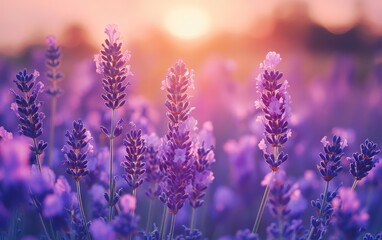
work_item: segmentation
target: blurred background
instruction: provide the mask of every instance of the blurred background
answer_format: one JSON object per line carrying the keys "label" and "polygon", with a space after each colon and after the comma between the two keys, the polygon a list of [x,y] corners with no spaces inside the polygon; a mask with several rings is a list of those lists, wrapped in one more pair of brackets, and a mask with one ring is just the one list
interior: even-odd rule
{"label": "blurred background", "polygon": [[[322,146],[320,140],[324,135],[339,134],[347,137],[349,142],[348,155],[357,150],[364,139],[368,138],[382,145],[382,0],[274,0],[266,1],[244,0],[170,0],[166,1],[150,0],[118,0],[106,1],[96,0],[66,1],[48,0],[12,1],[0,0],[0,125],[13,132],[17,133],[16,118],[9,108],[14,99],[9,90],[15,75],[19,69],[39,70],[44,84],[46,35],[55,35],[63,53],[61,69],[65,76],[61,86],[63,93],[58,101],[57,136],[61,136],[74,119],[82,118],[96,135],[100,133],[99,126],[109,118],[100,96],[102,89],[100,76],[95,73],[94,54],[98,53],[105,38],[104,29],[107,24],[118,24],[123,42],[123,49],[131,51],[131,68],[134,75],[130,79],[128,107],[120,113],[121,117],[138,122],[144,119],[147,132],[154,131],[161,136],[166,132],[165,95],[160,87],[168,69],[181,57],[195,72],[195,89],[192,93],[192,103],[196,108],[193,114],[201,125],[205,121],[212,121],[216,140],[215,180],[207,196],[207,201],[200,214],[201,221],[197,226],[210,238],[233,234],[239,228],[251,228],[264,189],[259,184],[268,171],[257,145],[262,136],[262,128],[255,118],[260,114],[254,107],[254,101],[259,97],[255,87],[255,79],[259,71],[258,67],[268,51],[277,51],[284,58],[278,68],[289,82],[293,116],[290,122],[293,134],[285,147],[290,159],[285,163],[286,174],[294,183],[318,177],[315,169]],[[307,221],[314,210],[308,205],[310,197],[316,198],[321,187],[320,182],[316,194],[305,196],[305,208],[309,210],[301,216]],[[369,228],[377,231],[382,222],[380,214],[370,214]],[[352,180],[345,168],[341,181],[347,186]],[[44,109],[49,110],[49,97],[43,96]],[[58,153],[64,141],[57,137],[56,145]],[[370,202],[368,209],[382,208]],[[380,176],[376,186],[381,190]],[[268,215],[264,225],[271,221]],[[100,138],[99,144],[105,144]]]}

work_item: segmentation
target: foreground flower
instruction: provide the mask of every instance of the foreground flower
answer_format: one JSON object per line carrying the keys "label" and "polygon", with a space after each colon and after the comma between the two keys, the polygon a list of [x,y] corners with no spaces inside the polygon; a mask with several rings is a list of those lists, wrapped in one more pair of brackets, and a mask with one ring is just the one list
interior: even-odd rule
{"label": "foreground flower", "polygon": [[101,129],[106,134],[109,139],[110,150],[109,173],[109,193],[105,193],[105,198],[107,199],[109,207],[109,223],[111,222],[113,215],[113,208],[115,205],[118,198],[117,194],[115,192],[115,180],[113,180],[114,145],[114,139],[122,133],[122,123],[121,119],[115,126],[115,110],[123,106],[126,101],[126,95],[125,91],[128,84],[127,77],[132,74],[130,70],[130,65],[126,64],[130,58],[130,52],[121,52],[122,43],[119,32],[116,25],[108,25],[105,30],[108,37],[102,45],[103,48],[99,54],[95,55],[94,59],[96,64],[96,72],[103,75],[102,84],[105,92],[102,95],[106,105],[111,111],[111,117],[110,130],[102,126]]}
{"label": "foreground flower", "polygon": [[[260,108],[264,112],[263,121],[265,130],[264,135],[264,139],[260,141],[259,148],[264,152],[263,157],[273,173],[276,173],[279,169],[280,165],[287,160],[288,155],[281,151],[280,150],[291,135],[291,131],[288,127],[288,120],[291,114],[290,105],[290,96],[287,90],[288,86],[288,81],[280,82],[283,74],[276,70],[277,65],[281,62],[281,58],[279,54],[275,52],[269,52],[266,56],[265,60],[259,65],[262,71],[257,78],[257,92],[261,94],[260,99],[255,102],[256,108]],[[268,184],[263,195],[253,229],[253,233],[257,232],[268,196],[269,192],[269,184]]]}
{"label": "foreground flower", "polygon": [[35,156],[40,173],[42,166],[42,161],[41,156],[43,152],[47,146],[47,143],[42,140],[38,141],[38,137],[40,137],[42,133],[43,122],[42,122],[45,116],[40,110],[41,105],[38,99],[39,94],[43,91],[43,85],[40,81],[36,83],[37,76],[38,77],[40,73],[35,70],[33,74],[28,74],[26,70],[19,72],[16,76],[17,80],[13,80],[19,90],[23,94],[19,95],[14,91],[12,90],[15,96],[16,106],[13,108],[16,112],[17,116],[19,120],[19,132],[20,134],[30,138],[33,140],[33,145],[30,147]]}
{"label": "foreground flower", "polygon": [[359,180],[360,180],[367,176],[372,168],[374,168],[377,161],[375,160],[375,156],[380,153],[380,151],[375,143],[366,139],[364,143],[360,145],[361,153],[357,153],[359,152],[353,154],[353,159],[350,159],[350,171],[351,175],[353,175],[355,179],[352,187],[354,190],[356,186]]}

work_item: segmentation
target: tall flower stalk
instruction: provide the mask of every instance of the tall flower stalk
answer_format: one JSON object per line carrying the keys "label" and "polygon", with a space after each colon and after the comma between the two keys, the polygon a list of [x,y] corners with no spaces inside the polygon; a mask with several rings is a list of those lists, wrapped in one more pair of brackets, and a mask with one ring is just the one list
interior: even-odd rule
{"label": "tall flower stalk", "polygon": [[[269,166],[274,175],[278,170],[280,165],[287,160],[288,155],[281,151],[282,146],[286,143],[292,132],[288,128],[288,120],[290,116],[290,97],[287,91],[288,85],[288,81],[280,82],[283,74],[276,70],[276,66],[282,61],[280,55],[275,52],[269,52],[266,56],[265,60],[260,64],[260,68],[262,71],[257,78],[257,90],[261,95],[260,99],[255,102],[256,108],[260,108],[264,114],[263,121],[265,130],[264,137],[259,144],[260,149],[264,152],[263,156],[266,162]],[[253,233],[257,233],[268,197],[270,188],[269,183],[268,183],[264,192],[252,231]]]}
{"label": "tall flower stalk", "polygon": [[19,96],[13,89],[12,91],[15,96],[15,103],[10,107],[15,111],[19,121],[19,125],[18,126],[20,134],[25,136],[31,138],[33,143],[31,149],[35,156],[39,171],[41,174],[42,166],[42,161],[41,157],[44,151],[48,144],[42,140],[38,140],[42,133],[43,122],[42,122],[45,117],[44,113],[40,111],[41,104],[38,100],[39,94],[43,92],[43,87],[44,85],[40,82],[36,82],[37,77],[40,75],[38,71],[35,70],[33,74],[28,74],[26,68],[24,71],[20,71],[16,76],[16,80],[14,82],[21,93]]}
{"label": "tall flower stalk", "polygon": [[130,71],[130,67],[127,63],[130,58],[130,53],[126,51],[123,54],[121,49],[122,45],[122,42],[116,25],[108,25],[105,30],[108,37],[102,45],[103,48],[99,54],[95,55],[96,68],[98,73],[103,75],[102,83],[105,93],[101,95],[105,102],[106,107],[110,109],[111,113],[110,130],[105,127],[100,127],[109,139],[110,156],[109,167],[109,193],[105,194],[109,207],[109,222],[111,222],[113,215],[113,208],[116,203],[115,200],[115,182],[113,178],[114,145],[114,139],[122,133],[121,120],[116,125],[115,120],[115,116],[116,110],[124,105],[126,101],[126,95],[125,91],[128,84],[127,77],[132,74]]}
{"label": "tall flower stalk", "polygon": [[[124,178],[129,186],[132,188],[133,196],[136,200],[137,192],[137,188],[143,183],[145,170],[145,163],[144,154],[146,150],[145,141],[142,137],[142,130],[137,130],[135,126],[133,126],[130,132],[126,136],[124,140],[124,144],[126,148],[126,152],[125,159],[121,164],[124,168],[125,173]],[[135,208],[132,208],[131,213],[133,217]]]}
{"label": "tall flower stalk", "polygon": [[58,83],[62,80],[63,76],[59,69],[61,62],[61,46],[57,45],[55,36],[47,36],[46,40],[48,47],[46,51],[46,65],[48,69],[46,73],[46,78],[50,81],[51,85],[49,89],[45,92],[52,97],[51,103],[50,118],[50,123],[49,142],[50,144],[48,154],[48,166],[51,165],[54,146],[55,134],[55,118],[56,112],[57,98],[61,92],[61,90],[58,86]]}
{"label": "tall flower stalk", "polygon": [[381,152],[378,148],[377,150],[377,144],[367,139],[366,138],[365,142],[360,145],[360,147],[361,153],[357,153],[359,152],[353,154],[353,159],[349,158],[350,164],[350,174],[354,177],[354,181],[352,185],[352,186],[353,191],[356,187],[358,182],[362,179],[367,176],[370,170],[375,167],[376,162],[375,160],[375,156]]}
{"label": "tall flower stalk", "polygon": [[186,189],[192,178],[192,167],[194,159],[191,150],[190,130],[187,121],[192,110],[189,103],[189,97],[187,93],[188,89],[193,87],[193,72],[189,71],[183,61],[179,60],[173,67],[169,69],[166,79],[162,83],[162,89],[167,91],[167,99],[165,104],[167,109],[167,116],[169,120],[168,131],[165,137],[164,147],[162,161],[162,167],[164,175],[164,193],[168,210],[172,216],[169,236],[172,240],[175,224],[175,218],[178,211],[183,207],[184,203],[188,196]]}
{"label": "tall flower stalk", "polygon": [[67,145],[62,150],[66,158],[67,174],[72,176],[76,183],[77,194],[79,205],[84,227],[90,240],[90,235],[87,227],[87,223],[81,195],[81,189],[80,182],[82,178],[88,174],[87,165],[87,156],[92,147],[89,142],[91,139],[90,133],[85,129],[83,124],[81,120],[73,122],[73,129],[71,132],[67,131],[65,135],[67,138]]}
{"label": "tall flower stalk", "polygon": [[326,184],[323,195],[321,195],[321,202],[319,198],[318,200],[312,202],[312,206],[318,209],[318,217],[312,217],[311,222],[311,229],[307,239],[316,239],[319,237],[324,235],[332,214],[332,207],[330,203],[335,196],[337,191],[330,193],[335,195],[331,197],[329,190],[329,184],[332,179],[337,176],[342,169],[341,163],[341,159],[344,154],[344,149],[347,145],[347,141],[343,139],[339,136],[334,135],[331,142],[327,141],[326,135],[321,141],[324,146],[324,153],[319,154],[321,160],[317,166],[317,168]]}

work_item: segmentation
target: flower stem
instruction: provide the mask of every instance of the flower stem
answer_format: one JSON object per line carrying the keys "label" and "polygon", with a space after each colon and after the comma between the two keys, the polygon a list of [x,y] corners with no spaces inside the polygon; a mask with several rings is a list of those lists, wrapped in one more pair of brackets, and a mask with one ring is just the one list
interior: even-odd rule
{"label": "flower stem", "polygon": [[152,219],[152,210],[153,200],[154,199],[150,198],[149,207],[147,220],[146,227],[146,232],[149,232]]}
{"label": "flower stem", "polygon": [[165,237],[166,226],[167,221],[168,209],[166,205],[164,205],[164,209],[162,217],[161,227],[160,232],[160,239],[162,240],[163,238],[164,235]]}
{"label": "flower stem", "polygon": [[176,214],[172,214],[171,222],[170,233],[170,238],[168,239],[172,240],[173,238],[174,231],[175,225],[175,220]]}
{"label": "flower stem", "polygon": [[196,209],[194,208],[192,208],[191,220],[190,227],[191,232],[194,228],[195,226],[195,215]]}
{"label": "flower stem", "polygon": [[[326,200],[329,186],[329,181],[326,181],[326,184],[323,197],[322,204],[318,215],[319,219],[320,219],[324,210],[326,204]],[[313,227],[315,226],[312,226],[309,233],[307,240],[310,240],[313,234],[315,228]]]}
{"label": "flower stem", "polygon": [[[55,94],[52,98],[51,104],[51,108],[50,125],[50,129],[49,144],[50,142],[48,157],[48,166],[51,166],[52,162],[53,152],[54,147],[55,125],[55,119],[56,109],[56,105],[57,99]],[[55,81],[53,81],[53,88],[55,92]]]}
{"label": "flower stem", "polygon": [[109,189],[110,187],[109,196],[109,223],[111,222],[113,215],[113,209],[114,195],[113,176],[113,168],[114,142],[114,125],[115,111],[116,110],[112,109],[111,123],[110,134],[110,138],[109,136],[110,142],[110,150],[109,148],[110,153],[109,172]]}
{"label": "flower stem", "polygon": [[44,232],[48,240],[51,240],[50,235],[49,235],[46,227],[42,216],[40,212],[39,212],[38,216],[39,215],[40,222],[41,221]]}
{"label": "flower stem", "polygon": [[355,189],[358,183],[358,181],[359,180],[355,179],[352,185],[352,190],[356,190]]}
{"label": "flower stem", "polygon": [[78,181],[76,181],[77,193],[79,205],[82,217],[83,223],[83,225],[85,229],[86,233],[88,237],[88,239],[91,239],[90,234],[88,230],[87,225],[86,218],[82,201],[81,192],[80,182]]}
{"label": "flower stem", "polygon": [[260,223],[264,210],[265,206],[269,193],[270,189],[270,185],[273,178],[276,172],[273,172],[273,173],[272,177],[270,181],[267,185],[262,198],[260,205],[259,210],[257,214],[254,226],[252,231],[253,233],[257,233]]}
{"label": "flower stem", "polygon": [[40,157],[40,154],[38,154],[38,146],[36,138],[33,138],[34,151],[36,158],[40,174],[42,173],[42,168],[41,164],[42,165]]}
{"label": "flower stem", "polygon": [[[137,190],[135,187],[133,190],[133,196],[136,201],[137,192]],[[136,205],[134,209],[133,207],[131,210],[131,214],[134,218],[135,212]]]}

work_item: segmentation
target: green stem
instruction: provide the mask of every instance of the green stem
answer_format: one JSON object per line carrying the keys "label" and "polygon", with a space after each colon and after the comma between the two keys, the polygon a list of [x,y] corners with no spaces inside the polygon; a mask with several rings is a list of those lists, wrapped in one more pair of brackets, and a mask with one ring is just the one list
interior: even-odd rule
{"label": "green stem", "polygon": [[195,218],[195,214],[196,210],[195,208],[192,208],[191,221],[190,226],[191,232],[193,230],[195,225],[195,220],[194,222]]}
{"label": "green stem", "polygon": [[358,180],[356,179],[354,179],[354,181],[352,185],[352,190],[354,191],[358,183]]}
{"label": "green stem", "polygon": [[161,227],[160,232],[160,239],[162,240],[165,235],[166,228],[167,222],[168,209],[166,205],[164,205],[164,209],[162,217]]}
{"label": "green stem", "polygon": [[154,199],[150,198],[149,207],[147,220],[146,227],[146,233],[149,232],[149,231],[151,227],[150,224],[151,226],[152,216],[152,210],[153,200]]}
{"label": "green stem", "polygon": [[110,150],[109,148],[110,153],[109,172],[109,189],[110,187],[109,196],[109,223],[111,222],[113,215],[113,207],[114,195],[113,176],[113,168],[114,142],[114,125],[115,111],[116,110],[112,109],[111,123],[110,134],[110,138],[109,136],[110,142]]}
{"label": "green stem", "polygon": [[88,239],[91,239],[90,234],[88,230],[87,225],[86,218],[83,205],[81,194],[81,190],[80,183],[79,181],[76,181],[77,193],[79,205],[82,217],[83,223],[83,225],[86,231],[86,233],[88,237]]}
{"label": "green stem", "polygon": [[[326,184],[323,197],[322,204],[318,215],[319,219],[321,219],[324,208],[325,208],[327,195],[329,186],[329,181],[326,181]],[[307,240],[310,240],[314,231],[314,227],[312,226],[309,233]]]}
{"label": "green stem", "polygon": [[270,181],[267,185],[262,198],[260,205],[259,210],[257,214],[254,226],[252,231],[253,233],[257,233],[260,223],[260,221],[262,217],[264,210],[267,199],[269,194],[270,186]]}
{"label": "green stem", "polygon": [[40,174],[42,173],[42,165],[41,167],[42,163],[41,165],[40,153],[39,155],[37,151],[38,150],[38,146],[36,138],[33,138],[34,151],[36,158]]}
{"label": "green stem", "polygon": [[[56,105],[57,99],[55,95],[52,98],[51,107],[50,126],[50,131],[49,144],[50,142],[48,157],[48,166],[51,166],[52,162],[53,152],[54,147],[54,143],[55,137],[54,139],[55,131],[55,121]],[[53,87],[53,91],[55,91],[55,87]],[[55,81],[54,84],[53,86],[55,86]]]}
{"label": "green stem", "polygon": [[172,240],[173,238],[174,231],[175,225],[175,220],[176,214],[172,214],[171,222],[170,233],[170,238],[168,239]]}
{"label": "green stem", "polygon": [[[137,195],[137,190],[135,187],[133,190],[133,196],[135,200]],[[136,205],[134,209],[133,207],[131,210],[131,214],[134,218],[135,212],[135,208],[137,207]]]}
{"label": "green stem", "polygon": [[48,239],[49,240],[51,240],[50,235],[49,235],[46,227],[42,216],[40,212],[39,213],[39,218],[42,224],[43,229],[45,234]]}

